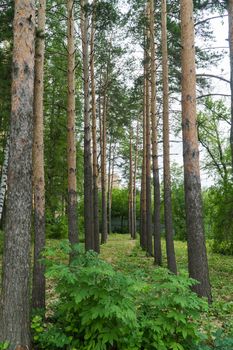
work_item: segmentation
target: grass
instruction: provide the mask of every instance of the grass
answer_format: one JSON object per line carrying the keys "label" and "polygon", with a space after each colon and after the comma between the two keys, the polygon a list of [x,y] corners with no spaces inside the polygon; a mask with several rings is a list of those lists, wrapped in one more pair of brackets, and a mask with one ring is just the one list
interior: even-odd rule
{"label": "grass", "polygon": [[[101,247],[101,257],[116,266],[116,268],[130,272],[131,269],[143,269],[149,273],[150,270],[155,268],[152,257],[146,257],[144,252],[139,248],[139,243],[130,239],[128,235],[115,234],[110,236],[107,244]],[[233,256],[226,256],[212,253],[210,246],[210,244],[207,245],[210,277],[212,287],[213,299],[216,301],[222,301],[233,302]],[[178,269],[178,271],[185,270],[187,271],[187,242],[175,241],[175,247]],[[166,268],[166,262],[165,241],[162,240],[163,264]]]}
{"label": "grass", "polygon": [[[212,289],[213,299],[213,303],[210,308],[208,315],[203,315],[203,323],[210,323],[212,329],[222,327],[228,330],[233,329],[233,257],[212,253],[209,241],[207,245],[210,278]],[[101,257],[112,264],[117,269],[129,274],[138,270],[149,276],[151,271],[157,267],[154,264],[153,257],[147,257],[139,246],[139,242],[131,240],[128,235],[115,234],[110,236],[107,244],[101,247]],[[186,242],[175,241],[175,247],[178,270],[180,272],[185,270],[187,273],[187,246]],[[166,258],[165,241],[162,240],[163,264],[166,268]]]}

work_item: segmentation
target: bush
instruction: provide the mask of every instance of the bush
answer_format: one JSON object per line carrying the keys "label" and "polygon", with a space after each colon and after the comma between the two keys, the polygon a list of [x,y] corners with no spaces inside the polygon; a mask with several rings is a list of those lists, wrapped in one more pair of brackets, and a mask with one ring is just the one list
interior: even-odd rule
{"label": "bush", "polygon": [[48,210],[46,213],[46,234],[47,238],[58,239],[63,239],[68,237],[68,225],[67,216],[65,215],[57,215],[55,218]]}
{"label": "bush", "polygon": [[230,183],[222,183],[218,187],[214,187],[209,190],[209,212],[211,228],[213,233],[213,251],[217,253],[228,255],[233,255],[233,185]]}
{"label": "bush", "polygon": [[137,345],[140,340],[133,295],[134,291],[134,282],[119,272],[115,272],[111,266],[97,258],[96,254],[90,252],[85,254],[78,249],[76,256],[70,265],[54,261],[48,266],[47,276],[57,280],[56,291],[59,296],[58,301],[53,306],[53,316],[49,323],[43,328],[34,317],[32,326],[35,331],[35,335],[34,340],[38,342],[41,349],[87,349],[91,350],[120,349],[138,349]]}
{"label": "bush", "polygon": [[48,349],[53,350],[57,349],[104,350],[135,350],[139,349],[150,350],[178,350],[187,349],[190,344],[197,343],[200,336],[198,330],[198,321],[202,310],[207,308],[207,303],[196,296],[190,289],[195,282],[184,276],[174,276],[165,269],[156,269],[150,279],[136,271],[134,279],[114,270],[111,265],[99,259],[94,252],[83,253],[78,246],[71,264],[63,263],[65,254],[70,254],[70,249],[67,244],[62,243],[59,253],[59,259],[54,259],[57,255],[53,248],[46,252],[52,259],[46,259],[47,269],[47,276],[53,279],[56,284],[57,301],[52,306],[52,317],[43,325],[42,318],[38,315],[33,318],[32,327],[34,334],[34,340],[40,349]]}
{"label": "bush", "polygon": [[139,300],[140,304],[139,311],[139,318],[142,332],[142,348],[147,350],[160,350],[175,349],[179,350],[188,349],[190,345],[200,340],[200,334],[198,331],[198,323],[201,311],[207,310],[207,303],[203,300],[199,299],[189,288],[197,282],[189,279],[184,275],[177,276],[172,274],[166,269],[159,269],[154,271],[151,282],[143,292]]}

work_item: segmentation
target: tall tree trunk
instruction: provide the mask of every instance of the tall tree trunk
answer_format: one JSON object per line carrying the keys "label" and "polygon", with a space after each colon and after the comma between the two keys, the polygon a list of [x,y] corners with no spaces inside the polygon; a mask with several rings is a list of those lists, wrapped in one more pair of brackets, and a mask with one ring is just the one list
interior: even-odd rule
{"label": "tall tree trunk", "polygon": [[68,69],[67,67],[68,75],[68,87],[67,110],[67,141],[68,147],[67,151],[68,157],[68,235],[70,243],[74,244],[78,242],[77,215],[77,191],[76,168],[76,146],[75,123],[75,47],[74,24],[74,0],[67,0],[67,39]]}
{"label": "tall tree trunk", "polygon": [[34,64],[35,3],[31,0],[15,0],[13,61],[12,72],[11,130],[10,135],[9,163],[8,170],[8,193],[6,207],[6,226],[3,259],[3,278],[0,311],[0,323],[1,327],[0,338],[0,342],[6,341],[10,342],[10,350],[16,349],[21,350],[30,349],[30,252],[30,244],[32,200],[32,156],[33,120]]}
{"label": "tall tree trunk", "polygon": [[6,192],[7,186],[7,174],[8,170],[9,152],[9,137],[8,135],[4,152],[4,158],[1,175],[0,192],[0,221],[2,220],[3,212],[4,205]]}
{"label": "tall tree trunk", "polygon": [[151,67],[151,112],[152,134],[152,156],[153,174],[154,196],[154,258],[155,264],[162,265],[162,253],[161,249],[160,226],[160,185],[159,176],[158,153],[158,124],[156,112],[156,68],[155,55],[154,20],[154,0],[149,0],[149,14],[150,36],[150,45],[151,61],[150,59]]}
{"label": "tall tree trunk", "polygon": [[150,81],[151,77],[150,72],[150,57],[149,53],[150,49],[150,29],[148,24],[150,16],[150,2],[147,0],[146,13],[148,22],[147,25],[146,62],[146,225],[147,247],[147,251],[148,255],[153,256],[152,239],[152,228],[151,205],[151,122],[150,118],[151,108],[151,100]]}
{"label": "tall tree trunk", "polygon": [[177,272],[175,253],[173,237],[172,207],[171,194],[170,162],[170,156],[169,133],[169,94],[168,71],[168,63],[167,40],[167,7],[166,0],[162,0],[162,7],[161,12],[162,16],[161,20],[162,24],[162,61],[163,83],[163,148],[164,188],[164,206],[165,228],[166,244],[167,260],[167,264],[170,271],[176,274]]}
{"label": "tall tree trunk", "polygon": [[195,57],[194,31],[193,10],[193,4],[192,0],[181,0],[181,35],[182,55],[181,59],[182,63],[182,120],[183,142],[184,170],[185,203],[186,215],[186,220],[188,243],[188,264],[190,277],[201,282],[193,288],[199,296],[203,296],[208,298],[209,302],[211,301],[211,290],[209,280],[208,264],[205,241],[202,214],[202,205],[198,145],[196,111],[196,80]]}
{"label": "tall tree trunk", "polygon": [[44,62],[45,44],[44,40],[46,15],[46,0],[40,0],[38,6],[38,20],[36,44],[35,51],[35,70],[34,93],[34,129],[33,152],[33,179],[34,201],[34,260],[33,273],[32,296],[32,307],[35,308],[45,309],[45,268],[44,264],[40,262],[41,254],[45,246],[45,188],[44,165],[44,124],[43,105],[44,83]]}
{"label": "tall tree trunk", "polygon": [[230,79],[231,97],[231,122],[230,141],[231,149],[232,169],[232,173],[233,171],[233,0],[229,0],[228,3],[228,12],[229,32],[229,40],[230,60]]}
{"label": "tall tree trunk", "polygon": [[102,201],[102,223],[101,238],[101,242],[102,244],[107,242],[107,207],[106,186],[106,138],[107,138],[106,133],[106,129],[107,107],[107,93],[106,88],[108,76],[108,74],[107,73],[104,84],[103,97],[103,101],[102,122],[102,137],[101,158],[101,179]]}
{"label": "tall tree trunk", "polygon": [[135,238],[134,235],[134,229],[133,210],[133,163],[132,144],[132,128],[131,126],[130,137],[130,144],[129,165],[129,213],[128,217],[129,227],[129,231],[131,238]]}
{"label": "tall tree trunk", "polygon": [[92,180],[92,165],[91,142],[91,127],[89,109],[89,61],[88,38],[88,29],[89,25],[87,9],[88,4],[87,0],[81,0],[81,23],[83,58],[83,68],[84,90],[84,216],[85,238],[85,246],[86,250],[94,249],[93,217],[93,213]]}
{"label": "tall tree trunk", "polygon": [[137,119],[136,141],[135,146],[135,157],[134,164],[133,183],[133,212],[134,228],[133,239],[136,239],[137,231],[137,209],[136,194],[137,196],[136,187],[137,172],[138,164],[138,149],[139,131],[139,122]]}
{"label": "tall tree trunk", "polygon": [[112,233],[112,194],[113,190],[114,174],[115,158],[115,149],[113,149],[112,156],[112,167],[111,172],[110,185],[109,202],[109,233]]}
{"label": "tall tree trunk", "polygon": [[98,189],[98,171],[97,148],[96,125],[96,104],[95,81],[95,73],[94,48],[95,26],[95,5],[96,1],[94,0],[93,3],[93,10],[91,30],[90,52],[91,56],[90,72],[91,76],[91,80],[92,110],[92,133],[93,155],[93,220],[94,228],[93,226],[94,233],[93,231],[94,237],[94,249],[98,254],[100,250],[99,233],[99,212]]}
{"label": "tall tree trunk", "polygon": [[107,194],[107,207],[108,225],[108,234],[110,234],[110,225],[109,225],[111,220],[110,217],[110,198],[111,192],[110,194],[111,178],[111,172],[112,154],[112,140],[110,139],[109,147],[108,164],[108,177]]}
{"label": "tall tree trunk", "polygon": [[144,78],[143,99],[143,154],[142,167],[141,184],[140,213],[140,224],[141,228],[140,237],[140,243],[142,248],[146,250],[147,245],[146,226],[146,66],[145,62],[146,60],[146,47],[144,50]]}

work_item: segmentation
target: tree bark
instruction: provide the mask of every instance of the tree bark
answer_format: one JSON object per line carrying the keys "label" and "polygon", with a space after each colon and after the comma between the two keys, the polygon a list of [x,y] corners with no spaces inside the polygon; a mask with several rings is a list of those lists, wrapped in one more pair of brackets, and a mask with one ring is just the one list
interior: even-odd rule
{"label": "tree bark", "polygon": [[109,202],[109,234],[112,233],[112,194],[113,190],[114,174],[115,158],[115,149],[113,149],[112,158],[112,167],[111,172],[110,185]]}
{"label": "tree bark", "polygon": [[135,239],[134,234],[134,224],[133,205],[133,163],[132,144],[132,128],[131,126],[130,137],[130,144],[129,165],[129,213],[128,217],[129,227],[129,232],[132,239]]}
{"label": "tree bark", "polygon": [[110,215],[110,200],[111,192],[110,194],[111,178],[111,172],[112,154],[112,141],[110,138],[109,146],[108,163],[108,177],[107,194],[107,207],[108,225],[108,234],[110,234],[110,224],[111,220]]}
{"label": "tree bark", "polygon": [[233,173],[233,0],[229,0],[228,3],[228,12],[229,32],[229,41],[230,61],[230,79],[231,97],[231,123],[230,140],[231,150],[232,170]]}
{"label": "tree bark", "polygon": [[8,135],[4,152],[4,158],[1,175],[0,192],[0,221],[2,220],[3,212],[4,205],[6,192],[7,186],[7,174],[8,170],[9,152],[9,137]]}
{"label": "tree bark", "polygon": [[161,12],[162,16],[161,20],[162,24],[162,61],[163,83],[163,147],[164,189],[164,206],[165,228],[166,245],[167,261],[168,269],[176,275],[177,271],[173,236],[172,208],[171,191],[170,161],[169,127],[169,92],[168,69],[168,62],[167,39],[167,7],[166,0],[162,0],[162,7]]}
{"label": "tree bark", "polygon": [[[143,95],[143,157],[142,164],[141,185],[141,194],[140,203],[141,201],[140,212],[141,221],[140,225],[141,227],[140,238],[140,242],[141,246],[145,251],[147,246],[146,225],[146,66],[144,61],[144,80]],[[145,62],[146,60],[146,52],[144,47],[144,60]]]}
{"label": "tree bark", "polygon": [[34,79],[35,5],[34,0],[16,0],[13,30],[14,31],[12,79],[11,121],[10,142],[8,176],[8,193],[6,207],[6,224],[3,261],[3,277],[0,312],[0,323],[1,327],[0,338],[0,342],[10,341],[10,350],[17,349],[25,350],[31,348],[30,341],[30,245],[32,198],[32,156],[33,122],[33,101]]}
{"label": "tree bark", "polygon": [[45,247],[45,188],[44,165],[44,124],[43,105],[44,83],[44,75],[45,33],[46,9],[46,0],[40,0],[38,6],[38,18],[37,33],[35,52],[35,70],[34,93],[34,129],[33,152],[33,179],[34,201],[34,261],[33,272],[32,295],[32,307],[35,308],[45,309],[45,265],[39,261],[42,252]]}
{"label": "tree bark", "polygon": [[81,21],[82,43],[83,65],[84,94],[84,218],[85,240],[85,246],[86,250],[94,249],[94,243],[93,220],[93,203],[92,190],[93,188],[92,183],[93,179],[92,170],[92,164],[91,141],[91,127],[89,111],[89,67],[88,32],[89,24],[87,10],[87,0],[81,0]]}
{"label": "tree bark", "polygon": [[133,177],[133,212],[134,228],[133,239],[136,239],[137,233],[137,205],[136,198],[137,194],[136,183],[137,176],[138,160],[138,149],[139,131],[139,122],[137,119],[137,128],[136,135],[135,154],[134,170]]}
{"label": "tree bark", "polygon": [[108,74],[106,74],[105,83],[104,81],[103,97],[103,101],[102,122],[102,136],[101,157],[101,180],[102,202],[102,223],[101,238],[101,242],[102,244],[107,242],[107,234],[108,230],[107,225],[107,208],[106,187],[106,144],[107,142],[106,137],[107,139],[106,130],[107,108],[107,93],[106,88],[108,76]]}
{"label": "tree bark", "polygon": [[187,234],[188,240],[188,264],[190,277],[199,281],[199,284],[193,287],[194,291],[200,296],[207,297],[209,302],[211,302],[211,291],[209,279],[208,265],[203,225],[202,210],[201,185],[200,180],[199,155],[197,132],[196,105],[196,80],[195,57],[194,31],[193,10],[193,4],[192,0],[181,0],[181,36],[182,54],[181,58],[182,66],[182,120],[183,142],[184,172],[185,201]]}
{"label": "tree bark", "polygon": [[78,242],[77,214],[77,191],[76,168],[76,146],[75,123],[75,47],[74,24],[74,0],[67,0],[67,43],[68,65],[67,69],[68,85],[67,110],[67,147],[68,175],[68,235],[70,244],[72,245]]}
{"label": "tree bark", "polygon": [[152,158],[153,174],[154,196],[154,260],[155,264],[162,265],[162,252],[161,248],[160,227],[160,183],[159,176],[158,153],[158,124],[156,112],[156,68],[155,55],[154,20],[154,0],[149,0],[149,7],[150,43],[150,51],[151,57],[150,61],[151,65],[151,113],[152,135]]}
{"label": "tree bark", "polygon": [[150,57],[149,53],[150,49],[150,30],[149,26],[150,12],[150,1],[147,1],[147,6],[146,13],[148,22],[147,27],[147,38],[146,45],[147,43],[146,52],[146,70],[145,68],[146,74],[146,225],[147,247],[147,252],[149,256],[153,256],[152,239],[152,228],[151,205],[151,122],[150,118],[151,108],[151,104],[150,77],[151,79],[150,70]]}
{"label": "tree bark", "polygon": [[97,148],[96,125],[96,104],[95,81],[95,64],[94,57],[95,59],[94,50],[95,24],[95,5],[96,1],[94,0],[93,3],[93,10],[91,30],[90,52],[91,56],[90,72],[91,76],[91,80],[92,110],[92,134],[93,156],[93,220],[94,228],[93,226],[94,233],[93,231],[94,237],[94,250],[98,253],[100,252],[99,231],[99,212],[98,189],[98,171]]}

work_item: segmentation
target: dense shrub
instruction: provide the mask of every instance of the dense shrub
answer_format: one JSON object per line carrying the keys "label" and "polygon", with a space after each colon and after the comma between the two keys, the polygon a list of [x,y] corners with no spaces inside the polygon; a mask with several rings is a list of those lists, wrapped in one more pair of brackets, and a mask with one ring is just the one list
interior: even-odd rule
{"label": "dense shrub", "polygon": [[212,187],[209,191],[209,196],[208,206],[208,210],[207,212],[209,225],[212,232],[213,242],[213,248],[214,252],[229,255],[233,255],[233,184],[229,183],[218,184],[218,187]]}
{"label": "dense shrub", "polygon": [[142,349],[153,349],[158,350],[177,349],[188,349],[191,344],[199,341],[200,337],[197,324],[199,318],[200,312],[207,309],[207,305],[205,301],[197,298],[196,294],[191,292],[190,287],[197,282],[193,280],[189,279],[184,275],[177,276],[172,274],[166,269],[156,269],[153,274],[150,283],[140,295],[139,320],[142,333]]}
{"label": "dense shrub", "polygon": [[59,250],[59,261],[54,250],[47,251],[51,259],[46,259],[47,269],[47,276],[53,279],[56,286],[57,300],[52,306],[52,316],[43,324],[41,316],[33,317],[32,327],[34,331],[34,339],[40,349],[48,349],[53,350],[57,349],[104,350],[135,350],[139,349],[152,350],[186,349],[187,344],[198,342],[199,336],[197,323],[201,310],[206,307],[206,303],[191,292],[190,287],[194,282],[186,277],[182,276],[174,276],[164,269],[156,269],[149,281],[138,273],[133,278],[114,270],[112,266],[101,260],[92,252],[84,253],[78,248],[75,256],[70,264],[64,262],[64,253],[69,254],[69,249],[66,244]]}

